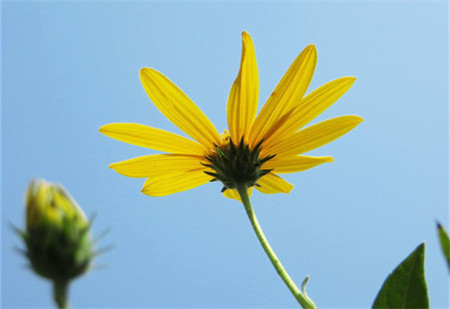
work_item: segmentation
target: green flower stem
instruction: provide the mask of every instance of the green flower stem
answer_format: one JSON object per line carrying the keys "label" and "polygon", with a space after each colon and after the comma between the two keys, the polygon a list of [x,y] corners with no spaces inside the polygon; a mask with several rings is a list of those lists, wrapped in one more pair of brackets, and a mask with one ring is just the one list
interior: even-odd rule
{"label": "green flower stem", "polygon": [[263,248],[276,270],[279,275],[291,292],[301,306],[305,309],[316,309],[315,304],[307,296],[303,295],[284,268],[280,261],[271,247],[266,238],[261,228],[253,210],[247,191],[247,185],[241,185],[236,188],[240,196],[250,221],[255,232]]}
{"label": "green flower stem", "polygon": [[69,309],[68,298],[69,283],[66,281],[54,281],[53,290],[54,300],[56,303],[59,309]]}

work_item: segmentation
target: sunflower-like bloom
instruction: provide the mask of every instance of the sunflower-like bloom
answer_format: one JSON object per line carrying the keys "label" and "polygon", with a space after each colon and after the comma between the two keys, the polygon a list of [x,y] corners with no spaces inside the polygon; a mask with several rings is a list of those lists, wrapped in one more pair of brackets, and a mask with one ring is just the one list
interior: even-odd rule
{"label": "sunflower-like bloom", "polygon": [[314,44],[307,46],[293,62],[257,116],[259,88],[258,72],[253,42],[249,34],[243,31],[242,36],[243,41],[241,63],[238,75],[231,88],[227,105],[227,112],[229,131],[220,134],[201,110],[177,86],[161,73],[151,68],[140,69],[140,78],[146,92],[151,100],[162,113],[192,139],[158,129],[139,124],[127,123],[108,124],[100,128],[100,132],[115,139],[166,153],[144,156],[111,164],[111,168],[123,175],[130,177],[146,178],[142,192],[151,196],[163,196],[197,187],[211,181],[221,181],[224,186],[222,191],[226,197],[239,199],[236,189],[238,185],[245,185],[250,190],[254,187],[259,191],[266,194],[290,192],[294,186],[278,175],[307,170],[320,164],[333,161],[332,157],[315,157],[302,154],[331,142],[356,127],[363,119],[358,116],[343,116],[334,118],[303,128],[342,96],[354,83],[355,77],[344,77],[331,81],[305,96],[316,66],[317,56]]}

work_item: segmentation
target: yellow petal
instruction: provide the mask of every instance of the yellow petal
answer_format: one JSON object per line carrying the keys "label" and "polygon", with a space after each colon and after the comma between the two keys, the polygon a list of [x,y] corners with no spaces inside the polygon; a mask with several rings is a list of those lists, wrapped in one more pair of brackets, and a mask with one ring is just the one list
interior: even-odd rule
{"label": "yellow petal", "polygon": [[266,194],[283,193],[288,193],[293,189],[293,185],[286,181],[282,178],[272,173],[269,173],[264,176],[260,178],[257,182],[260,186],[261,187],[256,187],[257,190],[261,192]]}
{"label": "yellow petal", "polygon": [[269,137],[266,134],[277,121],[295,105],[299,103],[306,91],[309,85],[313,75],[317,59],[317,53],[314,45],[308,45],[294,61],[266,103],[257,117],[252,127],[249,139],[252,147],[262,139],[266,139]]}
{"label": "yellow petal", "polygon": [[337,101],[353,84],[356,79],[355,77],[342,77],[325,84],[308,95],[296,106],[287,120],[280,126],[277,129],[270,137],[266,139],[264,144],[268,147],[275,141],[281,137],[286,137],[294,133],[299,129],[310,122]]}
{"label": "yellow petal", "polygon": [[200,155],[204,154],[206,149],[203,145],[176,134],[139,124],[129,123],[113,123],[105,125],[100,128],[100,132],[112,138],[131,144],[165,152],[187,154],[195,154]]}
{"label": "yellow petal", "polygon": [[231,135],[232,141],[237,144],[243,136],[246,142],[248,138],[249,131],[256,115],[259,91],[259,83],[257,66],[253,42],[250,36],[247,32],[242,32],[242,49],[241,64],[239,73],[231,88],[228,100],[227,107],[228,124]]}
{"label": "yellow petal", "polygon": [[204,169],[200,162],[204,158],[200,156],[168,154],[161,154],[157,155],[148,155],[110,164],[110,167],[120,174],[130,177],[135,177],[140,178],[149,177],[183,171],[188,171]]}
{"label": "yellow petal", "polygon": [[[223,195],[228,198],[238,200],[236,201],[242,202],[242,201],[239,194],[236,189],[228,189],[223,192]],[[249,187],[247,191],[249,198],[252,194],[253,187]]]}
{"label": "yellow petal", "polygon": [[166,174],[156,175],[150,178],[147,178],[141,191],[143,193],[150,196],[164,196],[179,192],[188,190],[207,183],[211,180],[211,176],[207,175],[201,170],[195,171],[183,171]]}
{"label": "yellow petal", "polygon": [[212,147],[214,143],[219,144],[220,140],[219,134],[210,121],[203,113],[178,87],[162,74],[155,70],[150,68],[142,68],[140,72],[141,81],[148,96],[156,106],[169,120],[194,139],[207,147]]}
{"label": "yellow petal", "polygon": [[295,134],[280,141],[270,148],[263,149],[261,156],[264,156],[270,153],[274,154],[278,157],[301,154],[322,146],[336,139],[350,131],[364,120],[358,116],[341,116],[324,121],[297,132]]}
{"label": "yellow petal", "polygon": [[333,162],[333,158],[328,156],[328,157],[299,156],[277,157],[277,156],[263,164],[262,169],[273,169],[273,173],[290,173],[302,171],[309,169],[321,164],[329,162]]}

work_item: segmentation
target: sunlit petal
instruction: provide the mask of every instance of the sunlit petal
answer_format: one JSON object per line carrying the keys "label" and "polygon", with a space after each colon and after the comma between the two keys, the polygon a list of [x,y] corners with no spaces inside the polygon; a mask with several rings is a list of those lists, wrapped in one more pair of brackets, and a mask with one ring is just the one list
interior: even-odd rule
{"label": "sunlit petal", "polygon": [[[228,198],[238,200],[236,201],[242,202],[242,201],[239,194],[236,189],[228,189],[223,192],[223,195]],[[251,197],[252,193],[253,187],[249,187],[247,191],[249,197]]]}
{"label": "sunlit petal", "polygon": [[150,68],[142,68],[140,72],[141,81],[148,96],[156,106],[166,117],[187,134],[194,139],[207,147],[211,147],[215,143],[219,144],[220,140],[218,132],[210,121],[203,113],[178,87],[162,74],[155,70]]}
{"label": "sunlit petal", "polygon": [[260,187],[256,187],[257,190],[263,193],[267,194],[284,193],[288,193],[293,189],[293,185],[286,181],[282,178],[278,176],[273,173],[268,173],[268,174],[262,177],[258,180],[258,185],[259,183]]}
{"label": "sunlit petal", "polygon": [[183,191],[189,190],[209,182],[211,180],[211,176],[207,175],[201,170],[195,171],[183,171],[166,174],[156,175],[150,178],[147,178],[141,191],[143,193],[150,196],[164,196]]}
{"label": "sunlit petal", "polygon": [[227,111],[229,131],[230,131],[232,140],[237,144],[243,136],[245,141],[247,141],[249,131],[256,115],[259,90],[259,86],[258,73],[255,53],[253,43],[251,37],[247,32],[242,32],[242,38],[243,42],[242,47],[241,65],[240,70],[236,79],[232,86],[228,99]]}
{"label": "sunlit petal", "polygon": [[274,154],[278,157],[301,154],[322,146],[336,139],[350,131],[364,120],[358,116],[341,116],[324,121],[297,132],[293,135],[280,141],[270,148],[263,149],[265,154]]}
{"label": "sunlit petal", "polygon": [[140,178],[149,177],[161,174],[162,175],[177,172],[204,169],[204,167],[200,163],[204,157],[199,156],[187,155],[165,154],[161,154],[159,155],[148,155],[110,164],[110,167],[120,174],[130,177],[135,177]]}
{"label": "sunlit petal", "polygon": [[277,157],[278,156],[266,162],[262,167],[264,169],[273,169],[273,173],[290,173],[303,171],[314,167],[321,164],[329,162],[333,162],[333,158],[328,156],[328,157],[299,156]]}
{"label": "sunlit petal", "polygon": [[308,95],[294,108],[286,121],[276,128],[275,132],[265,139],[265,146],[269,148],[271,144],[278,139],[295,133],[299,129],[307,124],[336,102],[352,85],[357,78],[351,77],[343,77],[332,81],[320,87]]}
{"label": "sunlit petal", "polygon": [[193,154],[202,155],[205,151],[205,147],[198,143],[176,134],[139,124],[131,123],[113,123],[105,125],[100,128],[100,132],[112,138],[131,144],[165,152],[187,154]]}
{"label": "sunlit petal", "polygon": [[314,45],[308,45],[294,61],[266,103],[257,117],[252,127],[249,139],[251,147],[264,138],[268,138],[267,133],[280,118],[297,104],[300,102],[309,85],[313,75],[317,59],[317,53]]}

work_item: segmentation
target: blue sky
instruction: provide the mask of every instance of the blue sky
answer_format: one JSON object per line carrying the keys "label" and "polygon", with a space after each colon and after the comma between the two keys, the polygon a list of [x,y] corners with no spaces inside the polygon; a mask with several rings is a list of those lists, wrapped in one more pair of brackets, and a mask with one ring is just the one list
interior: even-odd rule
{"label": "blue sky", "polygon": [[185,192],[162,198],[152,198],[139,193],[143,180],[124,177],[107,168],[109,163],[153,152],[108,138],[97,131],[101,125],[113,122],[134,122],[180,133],[151,103],[140,84],[138,70],[142,67],[153,67],[168,76],[195,101],[221,132],[226,126],[226,98],[239,66],[242,30],[248,31],[254,40],[260,75],[260,108],[292,61],[306,45],[314,43],[318,51],[318,65],[309,91],[333,79],[343,76],[355,76],[359,79],[342,99],[319,117],[316,121],[347,114],[360,115],[366,120],[356,129],[342,138],[310,153],[316,155],[332,155],[336,162],[285,177],[296,186],[289,195],[254,195],[252,199],[256,213],[270,242],[294,280],[299,284],[309,274],[308,293],[321,308],[368,308],[385,278],[420,242],[426,241],[426,276],[432,308],[448,308],[448,273],[439,250],[434,223],[437,218],[448,228],[448,5],[445,1],[345,2],[209,2],[7,1],[2,3],[2,71],[1,308],[46,307],[51,306],[50,285],[25,268],[25,260],[12,250],[21,243],[8,224],[24,225],[23,195],[29,179],[36,177],[63,183],[89,216],[98,213],[93,230],[96,235],[109,227],[112,231],[101,241],[102,245],[112,244],[116,247],[96,260],[98,268],[74,283],[71,290],[71,302],[74,308],[262,307],[271,308],[296,308],[296,303],[273,269],[254,235],[242,206],[221,196],[219,184],[213,183]]}

